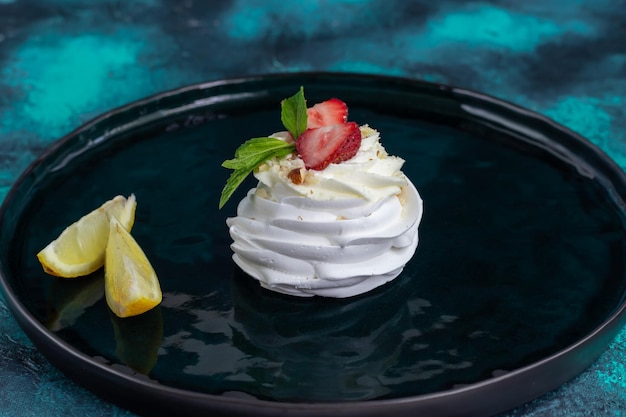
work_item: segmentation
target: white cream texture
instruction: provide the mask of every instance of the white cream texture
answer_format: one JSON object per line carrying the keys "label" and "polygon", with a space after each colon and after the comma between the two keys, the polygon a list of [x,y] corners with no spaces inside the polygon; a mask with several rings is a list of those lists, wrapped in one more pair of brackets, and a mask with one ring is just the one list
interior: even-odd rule
{"label": "white cream texture", "polygon": [[[321,296],[341,298],[362,294],[388,282],[397,277],[415,252],[418,242],[418,228],[423,211],[423,203],[415,187],[401,171],[404,159],[388,155],[380,143],[379,133],[367,126],[361,126],[362,140],[360,149],[354,157],[339,164],[332,164],[320,171],[304,169],[304,162],[294,154],[284,158],[269,160],[253,172],[259,182],[239,204],[236,217],[227,219],[232,239],[233,258],[236,264],[264,287],[277,292],[298,296]],[[296,185],[288,174],[299,169],[304,181]],[[272,136],[289,141],[283,132]]]}

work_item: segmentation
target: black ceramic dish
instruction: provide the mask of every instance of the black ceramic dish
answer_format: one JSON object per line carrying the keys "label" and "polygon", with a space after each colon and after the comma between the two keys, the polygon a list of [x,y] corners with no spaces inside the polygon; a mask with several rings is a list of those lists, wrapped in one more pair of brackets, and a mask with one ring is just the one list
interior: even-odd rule
{"label": "black ceramic dish", "polygon": [[[488,415],[505,410],[548,392],[582,371],[602,352],[623,324],[625,288],[624,175],[604,154],[577,135],[534,113],[474,92],[404,79],[345,74],[291,74],[212,82],[165,93],[110,112],[59,141],[26,170],[2,205],[0,232],[1,287],[11,311],[38,348],[65,374],[112,402],[144,415],[200,415],[272,416],[283,413],[304,416],[404,416]],[[263,290],[232,264],[225,218],[234,215],[237,202],[255,182],[250,178],[222,211],[217,209],[219,194],[229,172],[219,166],[244,139],[280,130],[279,102],[303,85],[310,104],[336,95],[350,105],[350,119],[379,129],[388,152],[406,158],[404,170],[424,197],[425,209],[418,251],[401,276],[389,284],[357,298],[342,300],[289,298]],[[112,317],[102,297],[102,271],[78,280],[60,280],[44,274],[34,255],[66,226],[114,195],[136,193],[138,204],[134,235],[156,268],[165,295],[162,305],[145,315],[123,320]]]}

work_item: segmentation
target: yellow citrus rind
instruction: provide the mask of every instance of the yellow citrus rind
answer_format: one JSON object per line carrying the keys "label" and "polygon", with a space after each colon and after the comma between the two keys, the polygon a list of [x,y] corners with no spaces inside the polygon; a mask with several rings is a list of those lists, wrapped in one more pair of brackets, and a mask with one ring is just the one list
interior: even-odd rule
{"label": "yellow citrus rind", "polygon": [[156,274],[145,254],[136,241],[131,235],[113,216],[110,221],[110,229],[108,242],[106,248],[104,271],[105,279],[105,297],[108,305],[115,315],[122,318],[141,314],[157,306],[162,300],[162,294],[159,282]]}

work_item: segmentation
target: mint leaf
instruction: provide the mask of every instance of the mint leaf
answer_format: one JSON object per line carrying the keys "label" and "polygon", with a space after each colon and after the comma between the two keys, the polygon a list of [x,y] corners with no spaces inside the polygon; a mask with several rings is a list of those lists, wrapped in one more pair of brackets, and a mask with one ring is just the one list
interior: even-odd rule
{"label": "mint leaf", "polygon": [[219,203],[220,210],[226,203],[230,198],[239,185],[242,183],[252,170],[236,170],[231,173],[228,179],[224,188],[222,191]]}
{"label": "mint leaf", "polygon": [[238,147],[235,153],[235,158],[224,161],[221,166],[234,170],[228,179],[225,186],[222,191],[219,204],[220,210],[229,199],[238,187],[252,171],[264,162],[274,157],[280,158],[289,154],[295,150],[295,145],[276,138],[266,137],[261,137],[248,140]]}
{"label": "mint leaf", "polygon": [[294,139],[296,139],[307,129],[307,110],[303,87],[300,87],[300,89],[295,95],[281,101],[281,120],[285,128],[290,132]]}
{"label": "mint leaf", "polygon": [[[222,191],[219,204],[220,209],[224,206],[237,188],[253,170],[266,161],[274,157],[281,158],[295,151],[295,145],[276,138],[264,137],[250,139],[243,143],[235,152],[235,157],[222,163],[223,167],[234,170],[229,177]],[[284,126],[295,140],[307,129],[307,110],[303,87],[294,95],[281,101],[281,120]]]}
{"label": "mint leaf", "polygon": [[[293,149],[293,145],[277,138],[265,137],[256,138],[250,139],[239,146],[235,152],[235,158],[223,162],[222,166],[226,168],[235,169],[244,168],[248,166],[256,164],[255,167],[259,165],[255,161],[266,154],[271,153],[275,150],[286,148]],[[263,161],[267,159],[266,157]]]}

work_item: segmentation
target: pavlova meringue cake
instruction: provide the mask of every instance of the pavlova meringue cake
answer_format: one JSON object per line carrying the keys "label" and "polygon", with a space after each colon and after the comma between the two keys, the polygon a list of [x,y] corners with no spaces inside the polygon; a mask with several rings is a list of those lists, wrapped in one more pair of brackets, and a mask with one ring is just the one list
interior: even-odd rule
{"label": "pavlova meringue cake", "polygon": [[234,170],[223,191],[220,206],[224,205],[234,190],[251,171],[259,182],[238,205],[237,216],[226,220],[233,242],[234,262],[267,289],[296,296],[320,296],[341,298],[359,295],[382,285],[397,277],[414,254],[418,243],[418,228],[423,212],[423,203],[415,187],[401,170],[404,160],[387,154],[380,142],[380,135],[375,129],[347,121],[347,105],[340,100],[331,99],[307,109],[302,87],[297,94],[283,101],[281,117],[287,131],[247,141],[235,152],[235,158],[224,162],[223,166]]}

